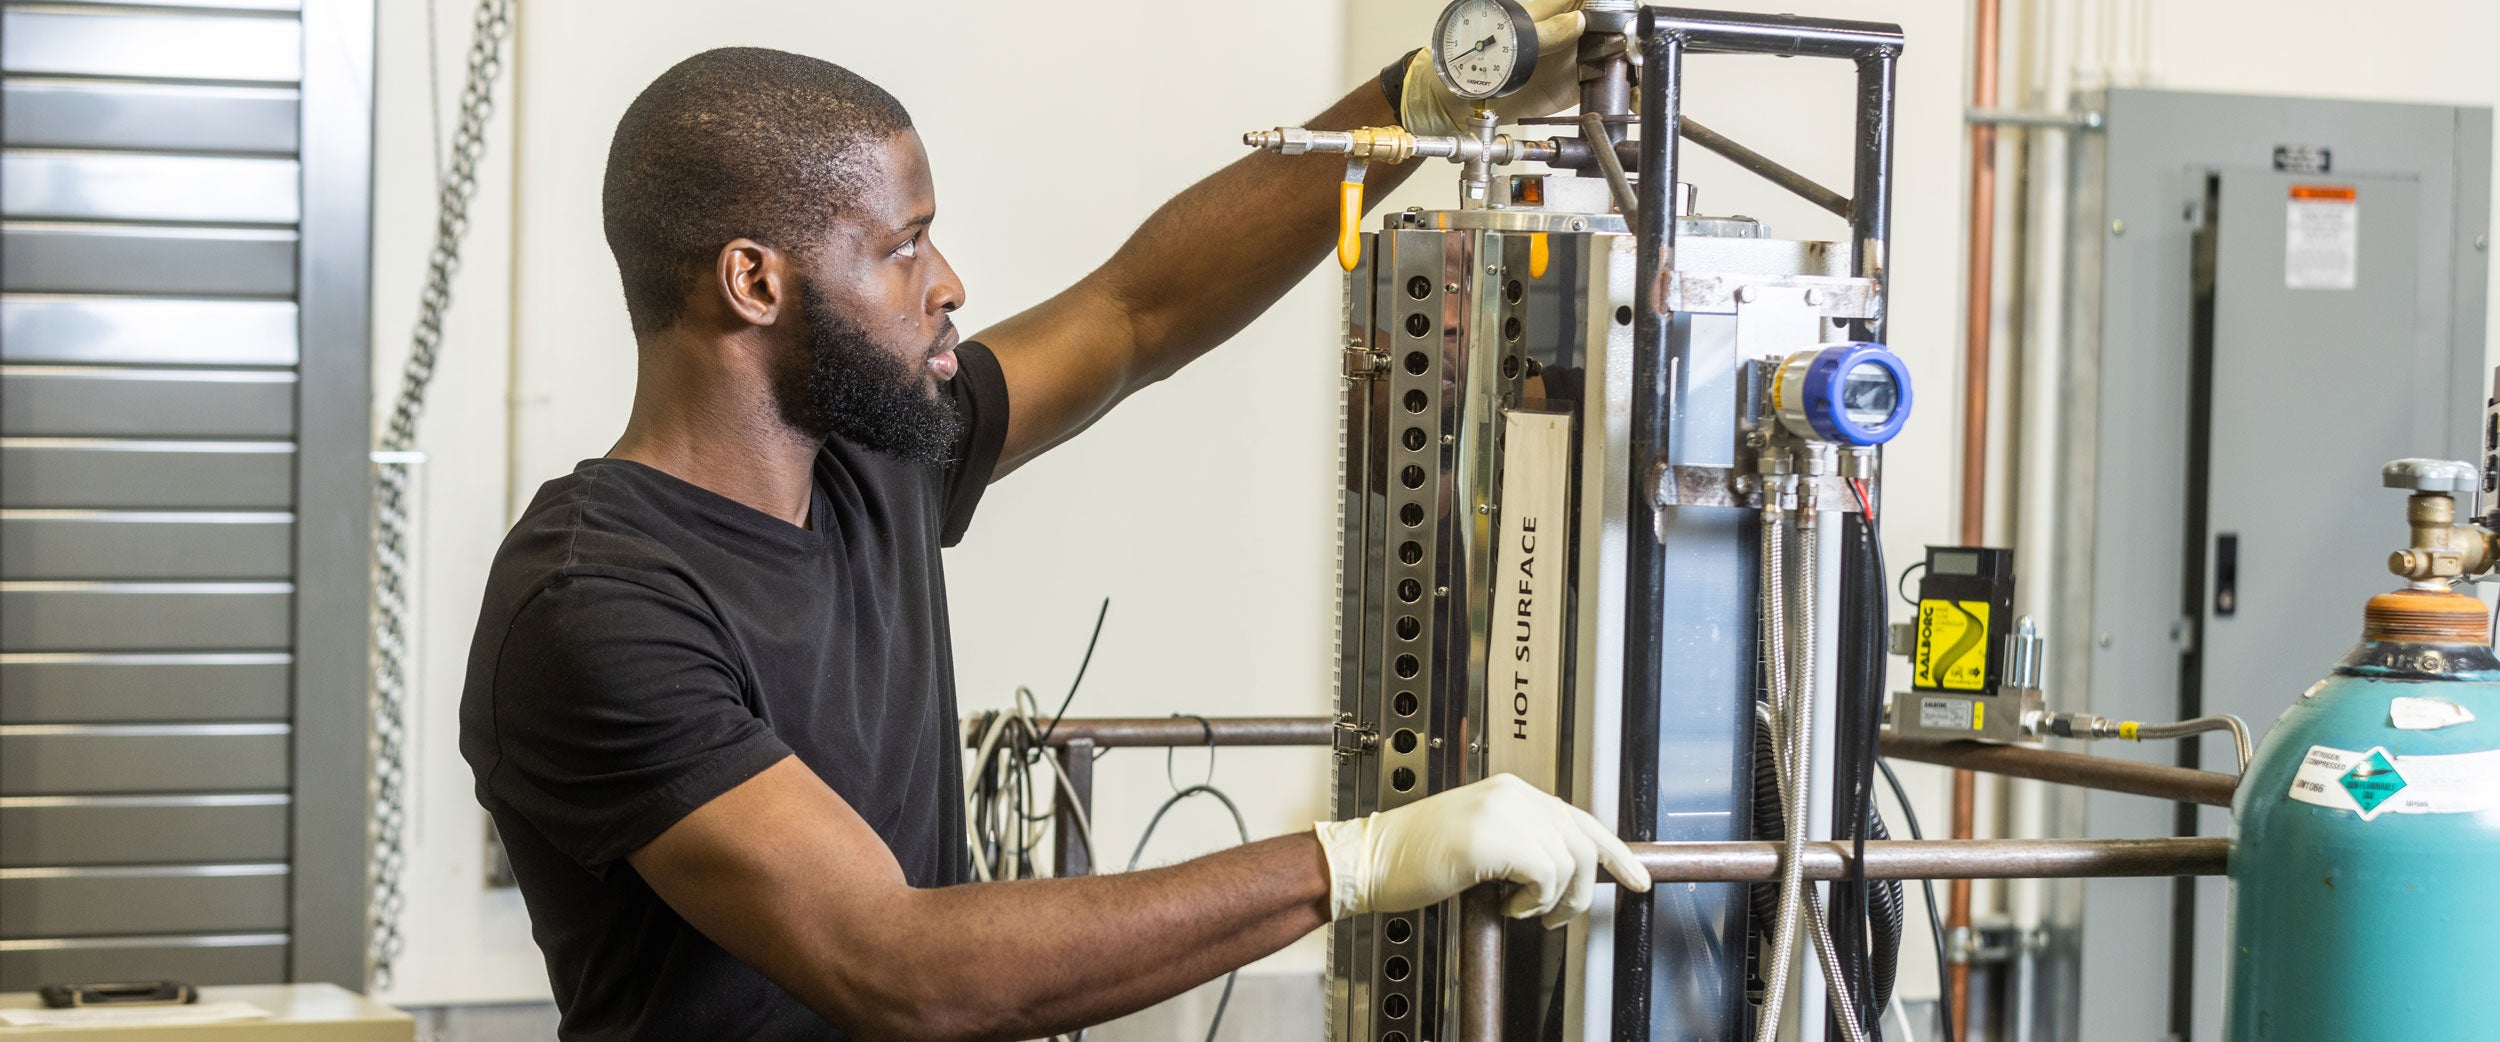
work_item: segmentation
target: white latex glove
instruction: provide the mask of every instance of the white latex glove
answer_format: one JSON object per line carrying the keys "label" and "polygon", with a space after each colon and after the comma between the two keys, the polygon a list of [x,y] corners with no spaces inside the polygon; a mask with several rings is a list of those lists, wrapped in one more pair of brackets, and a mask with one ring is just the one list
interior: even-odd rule
{"label": "white latex glove", "polygon": [[1430,46],[1412,57],[1404,85],[1400,108],[1403,125],[1417,135],[1465,135],[1468,120],[1479,105],[1490,108],[1503,123],[1555,114],[1578,103],[1579,67],[1575,50],[1586,25],[1578,0],[1524,0],[1523,5],[1536,23],[1538,62],[1527,85],[1513,95],[1478,102],[1452,95],[1435,70]]}
{"label": "white latex glove", "polygon": [[1541,917],[1549,929],[1586,912],[1593,899],[1596,873],[1601,863],[1620,884],[1645,893],[1651,879],[1626,845],[1585,812],[1506,773],[1360,819],[1318,823],[1316,829],[1331,875],[1330,912],[1332,920],[1360,913],[1409,911],[1442,902],[1477,884],[1498,880],[1519,884],[1504,908],[1511,918]]}

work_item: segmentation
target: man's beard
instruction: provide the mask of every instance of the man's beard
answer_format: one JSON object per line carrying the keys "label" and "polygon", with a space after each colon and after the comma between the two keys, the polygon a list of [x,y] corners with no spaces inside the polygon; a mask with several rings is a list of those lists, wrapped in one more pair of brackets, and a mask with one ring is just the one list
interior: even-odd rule
{"label": "man's beard", "polygon": [[[813,286],[802,286],[800,304],[807,337],[804,356],[782,370],[774,388],[783,422],[816,438],[837,436],[866,448],[916,463],[943,464],[951,460],[963,421],[952,398],[925,386],[927,350],[910,359],[897,358],[877,344],[864,329],[827,306]],[[953,334],[951,324],[931,346]]]}

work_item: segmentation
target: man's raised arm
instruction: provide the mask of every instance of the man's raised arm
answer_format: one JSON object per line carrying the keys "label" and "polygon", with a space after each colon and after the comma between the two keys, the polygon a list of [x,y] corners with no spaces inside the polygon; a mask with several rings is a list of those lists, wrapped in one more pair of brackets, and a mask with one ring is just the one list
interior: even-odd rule
{"label": "man's raised arm", "polygon": [[[1004,372],[1011,406],[1009,428],[994,479],[1089,426],[1127,395],[1174,372],[1238,332],[1305,276],[1335,244],[1343,163],[1332,157],[1286,156],[1254,152],[1180,193],[1154,213],[1105,264],[1063,292],[973,337],[993,348]],[[1437,80],[1426,54],[1417,53],[1402,67],[1401,104],[1392,106],[1381,84],[1367,82],[1309,122],[1316,129],[1340,129],[1405,124],[1418,133],[1453,134],[1477,103],[1456,98]],[[1577,102],[1578,67],[1572,56],[1585,25],[1577,0],[1528,0],[1537,27],[1538,68],[1525,89],[1488,103],[1505,120],[1552,114]],[[1364,181],[1366,210],[1401,184],[1420,164],[1372,165]]]}
{"label": "man's raised arm", "polygon": [[[1169,375],[1242,329],[1309,273],[1335,242],[1342,160],[1254,153],[1237,160],[1164,203],[1102,266],[1057,295],[972,337],[995,352],[1008,385],[1010,423],[996,478],[1087,427],[1130,393]],[[1366,83],[1309,122],[1313,127],[1342,128],[1396,124],[1398,118],[1378,85]],[[1403,182],[1418,163],[1374,167],[1365,180],[1367,207]]]}

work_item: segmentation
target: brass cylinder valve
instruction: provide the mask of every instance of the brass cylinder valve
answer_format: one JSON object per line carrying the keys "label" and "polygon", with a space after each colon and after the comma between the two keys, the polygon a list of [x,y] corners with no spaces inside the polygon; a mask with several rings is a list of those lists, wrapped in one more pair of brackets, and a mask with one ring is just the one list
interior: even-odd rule
{"label": "brass cylinder valve", "polygon": [[2412,458],[2390,462],[2382,470],[2382,486],[2408,490],[2407,518],[2411,535],[2409,547],[2391,553],[2388,564],[2390,572],[2422,585],[2431,585],[2490,572],[2496,558],[2493,534],[2477,526],[2457,524],[2456,494],[2471,495],[2479,476],[2473,465],[2462,461]]}

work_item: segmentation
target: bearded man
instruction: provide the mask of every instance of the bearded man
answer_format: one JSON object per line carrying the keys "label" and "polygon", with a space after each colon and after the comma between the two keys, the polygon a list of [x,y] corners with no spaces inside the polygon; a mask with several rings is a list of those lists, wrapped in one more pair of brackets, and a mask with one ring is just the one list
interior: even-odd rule
{"label": "bearded man", "polygon": [[[1510,911],[1558,922],[1586,910],[1599,865],[1636,888],[1648,880],[1620,842],[1585,814],[1504,775],[1396,810],[1245,845],[1166,868],[1096,877],[971,884],[941,548],[961,538],[984,488],[1233,334],[1305,275],[1333,242],[1337,167],[1264,156],[1245,158],[1170,201],[1105,265],[1059,295],[961,343],[951,319],[966,291],[930,238],[937,211],[926,153],[901,104],[865,79],[815,58],[746,47],[705,52],[670,68],[633,101],[616,129],[604,178],[603,215],[636,342],[639,376],[629,424],[609,452],[546,484],[509,534],[492,567],[462,703],[462,749],[505,844],[548,966],[565,1039],[1018,1039],[1071,1030],[1149,1006],[1269,953],[1339,916],[1426,907],[1484,880],[1519,883]],[[1317,117],[1323,126],[1382,124],[1448,100],[1403,74],[1411,61]],[[1578,16],[1568,12],[1549,45],[1569,47]],[[1377,193],[1403,178],[1391,169],[1370,179]]]}

